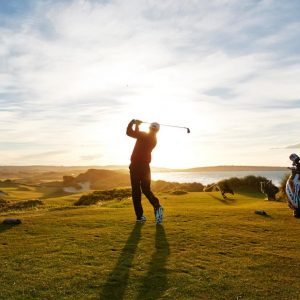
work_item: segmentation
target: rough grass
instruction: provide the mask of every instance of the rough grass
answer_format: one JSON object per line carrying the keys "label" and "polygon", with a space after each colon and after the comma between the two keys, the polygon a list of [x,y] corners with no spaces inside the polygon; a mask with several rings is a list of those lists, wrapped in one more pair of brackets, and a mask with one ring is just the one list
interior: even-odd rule
{"label": "rough grass", "polygon": [[107,190],[95,191],[86,195],[81,196],[81,197],[73,204],[77,206],[88,205],[93,205],[103,201],[107,201],[116,199],[120,200],[125,199],[131,196],[131,189],[126,188],[128,189],[117,189]]}
{"label": "rough grass", "polygon": [[[219,193],[190,193],[180,196],[161,194],[160,199],[165,208],[165,221],[163,226],[155,226],[152,208],[144,199],[145,213],[149,220],[143,225],[135,225],[132,205],[130,201],[110,201],[99,207],[87,207],[62,210],[43,209],[36,211],[23,212],[21,216],[23,224],[15,226],[0,226],[0,258],[1,264],[0,283],[0,299],[250,299],[300,299],[300,283],[297,279],[300,266],[299,220],[294,218],[285,203],[265,201],[257,194],[238,194],[224,201]],[[265,210],[269,217],[254,214],[255,209]],[[48,201],[56,201],[56,208],[59,208],[59,197]],[[72,201],[62,198],[60,202],[67,203]],[[0,223],[5,216],[0,214]],[[20,217],[19,213],[10,217]]]}
{"label": "rough grass", "polygon": [[1,200],[0,203],[0,212],[12,211],[17,210],[23,210],[35,208],[35,207],[43,204],[44,203],[40,200],[36,199],[37,200],[32,200],[18,201],[14,203],[8,203],[10,202],[4,203],[3,202],[1,206]]}

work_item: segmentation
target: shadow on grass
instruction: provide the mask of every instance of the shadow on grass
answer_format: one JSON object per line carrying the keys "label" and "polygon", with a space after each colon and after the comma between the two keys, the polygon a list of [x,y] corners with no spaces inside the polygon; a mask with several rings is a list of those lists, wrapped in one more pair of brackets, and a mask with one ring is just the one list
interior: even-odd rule
{"label": "shadow on grass", "polygon": [[73,206],[64,206],[62,207],[52,207],[47,210],[52,211],[62,211],[73,210],[80,209],[83,207]]}
{"label": "shadow on grass", "polygon": [[67,193],[62,191],[59,191],[51,193],[43,192],[43,196],[40,197],[40,199],[58,198],[59,198],[67,196],[74,195],[71,193]]}
{"label": "shadow on grass", "polygon": [[129,276],[129,272],[132,264],[137,247],[139,241],[141,236],[141,229],[143,225],[142,223],[136,223],[132,231],[127,240],[126,244],[122,250],[115,267],[109,275],[107,280],[100,295],[100,299],[121,300],[124,298],[124,294],[126,289]]}
{"label": "shadow on grass", "polygon": [[260,199],[264,199],[266,196],[263,194],[259,192],[251,192],[247,191],[242,190],[238,191],[237,192],[237,193],[243,196],[254,198]]}
{"label": "shadow on grass", "polygon": [[255,212],[255,214],[263,218],[269,219],[273,219],[273,217],[267,213],[263,214]]}
{"label": "shadow on grass", "polygon": [[20,225],[18,224],[0,224],[0,233],[1,233],[14,227]]}
{"label": "shadow on grass", "polygon": [[228,205],[233,204],[237,201],[235,199],[229,198],[223,199],[225,198],[218,197],[214,195],[209,193],[209,196],[221,202],[222,203]]}
{"label": "shadow on grass", "polygon": [[147,274],[142,281],[142,285],[140,289],[138,294],[137,299],[161,299],[167,287],[167,271],[166,267],[167,259],[169,255],[169,245],[167,241],[165,232],[164,227],[160,225],[156,225],[155,248],[156,250],[152,257],[149,265],[149,269]]}

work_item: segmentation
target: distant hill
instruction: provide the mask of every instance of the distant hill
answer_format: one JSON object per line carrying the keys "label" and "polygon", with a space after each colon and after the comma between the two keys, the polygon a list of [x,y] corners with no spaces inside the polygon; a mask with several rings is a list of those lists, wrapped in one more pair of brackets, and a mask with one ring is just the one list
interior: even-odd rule
{"label": "distant hill", "polygon": [[275,167],[269,166],[213,166],[209,167],[200,167],[185,169],[177,169],[172,171],[189,172],[212,172],[231,171],[286,171],[287,169],[286,167],[282,167],[274,166]]}
{"label": "distant hill", "polygon": [[[107,178],[107,183],[109,186],[109,181],[116,179],[117,182],[123,183],[127,182],[123,178],[129,178],[129,171],[128,166],[122,165],[92,166],[43,166],[35,165],[33,166],[0,166],[0,180],[11,179],[16,180],[20,183],[27,184],[36,184],[56,181],[60,181],[63,176],[70,176],[75,177],[90,170],[95,170],[92,174],[96,174],[103,181],[105,181],[104,177]],[[183,169],[174,169],[157,167],[151,166],[152,172],[202,172],[241,171],[286,171],[287,167],[269,166],[217,166],[199,167]],[[100,170],[97,174],[96,170]]]}
{"label": "distant hill", "polygon": [[[181,169],[177,168],[176,169],[160,167],[151,166],[152,173],[153,172],[210,172],[231,171],[286,171],[288,167],[272,166],[235,166],[225,165],[223,166],[207,166],[203,167],[185,168]],[[117,170],[119,171],[124,170],[128,170],[128,166],[117,166],[109,165],[111,166],[99,167],[97,168],[112,170]]]}
{"label": "distant hill", "polygon": [[130,186],[129,175],[122,172],[114,171],[110,170],[96,169],[90,169],[83,173],[82,173],[75,177],[73,176],[63,176],[63,187],[78,187],[78,184],[88,182],[91,189],[106,189],[118,187],[125,187]]}

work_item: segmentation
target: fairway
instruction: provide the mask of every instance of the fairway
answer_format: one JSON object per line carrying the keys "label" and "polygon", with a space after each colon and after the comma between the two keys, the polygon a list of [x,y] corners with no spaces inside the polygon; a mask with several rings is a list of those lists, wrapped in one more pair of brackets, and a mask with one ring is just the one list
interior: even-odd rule
{"label": "fairway", "polygon": [[[10,226],[0,225],[0,259],[1,263],[0,286],[0,299],[300,299],[300,284],[298,272],[300,268],[300,220],[294,218],[286,203],[266,201],[256,194],[246,195],[238,194],[225,202],[218,193],[206,193],[202,192],[178,196],[160,193],[160,199],[165,209],[165,219],[163,225],[155,225],[153,213],[149,204],[144,198],[145,215],[149,218],[145,224],[135,224],[135,220],[131,200],[108,202],[100,206],[77,208],[70,206],[60,206],[47,205],[47,200],[42,208],[0,215],[0,222],[7,217],[19,217],[24,222],[20,225]],[[270,216],[263,216],[253,213],[258,209],[265,210]],[[59,197],[54,203],[59,203]]]}

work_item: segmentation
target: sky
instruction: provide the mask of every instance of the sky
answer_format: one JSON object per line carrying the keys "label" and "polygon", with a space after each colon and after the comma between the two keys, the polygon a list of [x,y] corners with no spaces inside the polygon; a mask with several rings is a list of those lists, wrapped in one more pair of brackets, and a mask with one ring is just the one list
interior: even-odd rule
{"label": "sky", "polygon": [[[162,127],[158,135],[158,143],[152,154],[152,166],[180,168],[219,165],[249,165],[290,166],[288,155],[294,152],[300,154],[300,0],[210,0],[56,0],[0,0],[0,165],[128,165],[135,140],[125,135],[127,125],[131,119],[190,127],[190,135],[183,129]],[[148,126],[144,124],[141,129],[148,131]]]}

